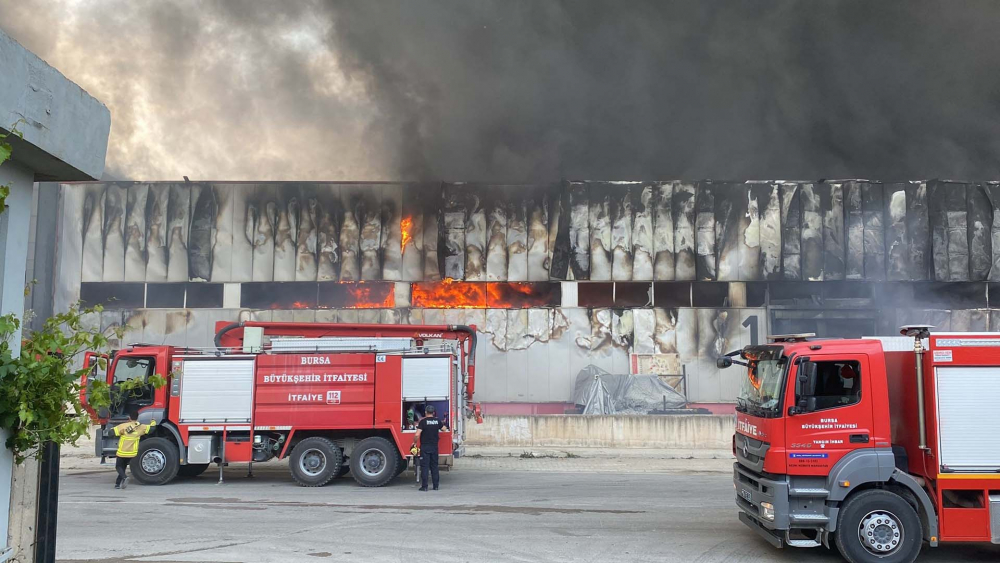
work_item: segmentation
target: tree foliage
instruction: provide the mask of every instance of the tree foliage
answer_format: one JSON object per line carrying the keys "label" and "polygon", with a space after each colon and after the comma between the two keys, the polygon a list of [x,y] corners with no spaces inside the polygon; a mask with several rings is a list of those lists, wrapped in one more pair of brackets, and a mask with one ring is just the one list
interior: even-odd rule
{"label": "tree foliage", "polygon": [[[10,129],[11,133],[0,133],[0,166],[12,157],[12,146],[7,140],[11,134],[23,139],[23,134],[17,129],[18,125],[24,120],[18,120]],[[10,184],[2,184],[0,187],[0,213],[6,210],[6,199],[10,193]]]}
{"label": "tree foliage", "polygon": [[[94,368],[82,368],[82,356],[87,351],[106,351],[110,345],[109,336],[84,326],[84,315],[100,313],[102,307],[84,309],[75,304],[66,312],[47,319],[40,330],[32,332],[22,339],[20,352],[15,354],[12,344],[21,323],[13,313],[0,317],[0,426],[11,432],[5,446],[11,450],[17,463],[38,454],[41,446],[47,442],[62,444],[74,443],[90,430],[91,418],[81,401],[80,392],[83,387],[83,376]],[[88,401],[93,408],[107,408],[120,401],[125,394],[134,392],[147,383],[140,380],[117,386],[114,393],[105,382],[94,382],[89,386]],[[123,329],[115,328],[111,335],[120,338]],[[100,359],[100,367],[106,367],[107,359]]]}

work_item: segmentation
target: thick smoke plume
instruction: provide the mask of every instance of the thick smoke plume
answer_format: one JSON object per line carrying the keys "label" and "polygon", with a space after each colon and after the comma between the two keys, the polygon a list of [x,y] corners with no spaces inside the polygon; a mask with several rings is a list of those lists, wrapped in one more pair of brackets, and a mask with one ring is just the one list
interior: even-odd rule
{"label": "thick smoke plume", "polygon": [[996,1],[785,1],[663,2],[529,1],[267,2],[0,0],[0,26],[110,106],[114,117],[108,169],[113,176],[142,179],[372,179],[430,179],[537,182],[559,179],[729,179],[866,177],[884,180],[939,177],[976,180],[997,178],[1000,147],[1000,37],[995,30],[1000,8]]}

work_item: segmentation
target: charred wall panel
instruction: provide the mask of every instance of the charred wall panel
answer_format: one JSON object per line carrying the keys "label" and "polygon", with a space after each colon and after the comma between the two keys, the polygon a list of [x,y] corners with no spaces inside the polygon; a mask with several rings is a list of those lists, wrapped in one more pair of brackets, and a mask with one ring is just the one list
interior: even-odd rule
{"label": "charred wall panel", "polygon": [[884,189],[886,208],[884,215],[886,220],[885,227],[885,243],[887,279],[895,281],[909,279],[909,270],[910,250],[908,245],[907,226],[907,194],[904,184],[885,184]]}
{"label": "charred wall panel", "polygon": [[882,185],[865,182],[861,184],[863,222],[864,279],[875,281],[885,280],[885,250],[883,218],[884,214],[884,191]]}
{"label": "charred wall panel", "polygon": [[334,281],[340,278],[342,256],[340,227],[344,222],[345,209],[343,203],[342,189],[340,185],[322,184],[315,188],[317,203],[316,219],[317,223],[317,281]]}
{"label": "charred wall panel", "polygon": [[923,182],[908,182],[906,189],[907,213],[906,225],[908,237],[910,267],[909,280],[931,280],[931,238],[929,225],[927,184]]}
{"label": "charred wall panel", "polygon": [[549,237],[548,223],[549,219],[548,198],[543,188],[536,188],[531,190],[532,196],[528,201],[528,245],[527,256],[529,281],[545,281],[549,279],[549,249],[548,245]]}
{"label": "charred wall panel", "polygon": [[125,249],[124,264],[124,281],[145,281],[146,271],[146,203],[149,190],[148,184],[133,184],[127,188],[127,199],[124,238]]}
{"label": "charred wall panel", "polygon": [[824,258],[823,276],[825,280],[843,280],[846,276],[845,208],[844,203],[844,186],[840,183],[827,183],[821,185],[820,195],[823,212],[823,236]]}
{"label": "charred wall panel", "polygon": [[253,235],[253,257],[252,278],[253,282],[265,282],[273,280],[274,270],[275,238],[278,215],[278,205],[276,201],[276,187],[272,185],[257,185],[254,190],[253,199],[249,202],[247,210],[246,228]]}
{"label": "charred wall panel", "polygon": [[381,275],[375,279],[393,281],[402,280],[402,248],[403,194],[404,186],[397,184],[386,184],[381,187],[381,225],[379,258],[381,262]]}
{"label": "charred wall panel", "polygon": [[800,191],[798,185],[784,182],[780,187],[781,206],[782,250],[782,279],[795,280],[802,279],[801,239],[802,235]]}
{"label": "charred wall panel", "polygon": [[381,258],[382,248],[382,219],[381,186],[367,186],[360,193],[360,206],[357,212],[358,219],[361,226],[359,242],[360,256],[360,280],[377,280],[381,278],[382,272]]}
{"label": "charred wall panel", "polygon": [[696,279],[701,280],[715,280],[717,274],[716,245],[715,192],[718,188],[710,183],[701,183],[698,188],[695,204],[695,237],[696,263],[695,267]]}
{"label": "charred wall panel", "polygon": [[665,182],[653,185],[653,203],[654,207],[653,222],[654,268],[654,280],[673,281],[675,274],[674,219],[673,210],[674,184]]}
{"label": "charred wall panel", "polygon": [[612,229],[611,190],[607,184],[599,183],[591,183],[590,188],[589,200],[590,206],[589,218],[590,230],[590,280],[605,281],[612,279]]}
{"label": "charred wall panel", "polygon": [[218,204],[213,186],[205,184],[196,184],[191,187],[191,216],[188,237],[188,273],[190,281],[209,281],[212,277],[214,250]]}
{"label": "charred wall panel", "polygon": [[822,281],[824,277],[824,260],[822,226],[823,209],[820,194],[820,187],[810,183],[800,185],[801,211],[801,244],[802,266],[802,278],[809,281]]}
{"label": "charred wall panel", "polygon": [[846,218],[846,246],[845,277],[849,280],[860,280],[864,278],[864,219],[862,201],[862,186],[857,182],[851,181],[844,184],[844,195]]}
{"label": "charred wall panel", "polygon": [[231,281],[233,273],[233,260],[236,243],[234,236],[235,216],[235,192],[243,187],[224,184],[216,184],[209,187],[213,191],[217,209],[214,219],[214,228],[211,239],[212,265],[209,279],[215,282],[226,282]]}
{"label": "charred wall panel", "polygon": [[104,243],[103,256],[102,281],[109,282],[125,280],[125,233],[127,190],[122,184],[110,184],[105,191],[105,198],[103,234]]}
{"label": "charred wall panel", "polygon": [[[241,184],[231,186],[231,192],[233,213],[232,222],[232,241],[230,259],[230,279],[221,281],[231,281],[236,282],[253,281],[253,265],[254,243],[256,232],[255,216],[256,210],[254,206],[255,188],[254,184]],[[218,254],[224,253],[224,247],[217,247]],[[217,257],[215,264],[220,264],[221,257]]]}
{"label": "charred wall panel", "polygon": [[366,186],[353,185],[341,187],[341,203],[343,212],[339,236],[340,264],[339,281],[361,281],[361,259],[360,240],[365,211],[363,194]]}
{"label": "charred wall panel", "polygon": [[978,184],[968,186],[968,232],[969,258],[970,280],[979,281],[988,279],[992,263],[992,226],[993,217],[992,206],[985,187]]}
{"label": "charred wall panel", "polygon": [[715,244],[717,271],[716,279],[723,281],[734,281],[740,279],[740,264],[741,244],[739,240],[747,225],[743,223],[747,212],[747,193],[745,184],[719,184],[715,188],[716,211],[715,227],[716,239]]}
{"label": "charred wall panel", "polygon": [[590,196],[588,184],[580,182],[573,182],[569,188],[569,228],[570,250],[570,264],[573,280],[589,280],[591,268],[590,209]]}
{"label": "charred wall panel", "polygon": [[295,235],[295,281],[318,281],[318,235],[320,215],[320,206],[316,186],[310,185],[299,186],[298,195],[298,210],[297,231]]}
{"label": "charred wall panel", "polygon": [[192,191],[191,186],[184,184],[174,184],[170,186],[167,213],[167,281],[176,282],[187,281],[189,274],[188,241],[190,225],[191,199]]}
{"label": "charred wall panel", "polygon": [[573,251],[570,228],[571,215],[570,192],[568,184],[564,184],[549,192],[550,211],[549,240],[550,259],[549,280],[570,280],[574,279],[570,265],[573,258]]}
{"label": "charred wall panel", "polygon": [[487,277],[486,264],[487,254],[486,249],[487,227],[487,219],[482,190],[472,186],[464,186],[467,204],[464,245],[465,259],[464,279],[471,281],[485,281]]}
{"label": "charred wall panel", "polygon": [[611,225],[612,271],[612,279],[619,281],[627,281],[632,279],[633,269],[633,247],[632,236],[634,213],[630,185],[618,185],[612,186],[611,207],[612,218]]}
{"label": "charred wall panel", "polygon": [[649,184],[635,186],[630,190],[634,209],[632,229],[632,242],[633,266],[632,279],[649,281],[654,279],[654,225],[653,221],[655,212],[654,197],[654,186]]}

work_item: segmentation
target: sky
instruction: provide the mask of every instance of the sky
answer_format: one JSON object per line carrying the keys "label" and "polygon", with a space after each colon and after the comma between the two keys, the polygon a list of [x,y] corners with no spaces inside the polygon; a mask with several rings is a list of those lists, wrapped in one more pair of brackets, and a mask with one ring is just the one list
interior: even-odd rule
{"label": "sky", "polygon": [[1000,180],[1000,71],[1000,2],[953,0],[596,1],[454,0],[335,2],[56,0],[0,0],[0,27],[110,107],[113,121],[105,178],[143,180],[347,180],[427,180],[538,183],[557,180],[782,179],[846,178]]}

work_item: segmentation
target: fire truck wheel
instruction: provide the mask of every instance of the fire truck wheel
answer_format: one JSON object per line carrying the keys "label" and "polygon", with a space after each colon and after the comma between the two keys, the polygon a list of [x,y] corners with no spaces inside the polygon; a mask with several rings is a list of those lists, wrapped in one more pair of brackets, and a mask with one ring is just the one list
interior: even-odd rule
{"label": "fire truck wheel", "polygon": [[350,459],[352,475],[359,484],[366,487],[380,487],[386,485],[397,476],[397,470],[400,463],[400,457],[395,446],[385,438],[377,437],[370,437],[359,442],[353,451]]}
{"label": "fire truck wheel", "polygon": [[336,472],[334,478],[336,479],[340,478],[349,473],[350,469],[349,463],[344,463]]}
{"label": "fire truck wheel", "polygon": [[400,475],[408,469],[409,460],[404,458],[400,462],[398,467],[396,471],[396,476]]}
{"label": "fire truck wheel", "polygon": [[179,456],[177,447],[172,440],[161,437],[143,438],[140,442],[137,456],[130,463],[131,474],[138,482],[144,485],[163,485],[168,483],[176,477],[179,469]]}
{"label": "fire truck wheel", "polygon": [[293,450],[289,460],[289,467],[294,480],[301,486],[310,487],[320,487],[325,485],[335,478],[338,468],[342,466],[343,460],[342,450],[331,441],[321,437],[311,437],[303,440],[297,444]]}
{"label": "fire truck wheel", "polygon": [[187,464],[179,467],[178,474],[179,477],[188,478],[193,478],[199,476],[206,471],[210,464]]}
{"label": "fire truck wheel", "polygon": [[849,498],[840,511],[835,542],[841,554],[852,563],[911,563],[916,560],[922,545],[922,527],[918,514],[908,502],[896,494],[882,490],[868,490]]}

